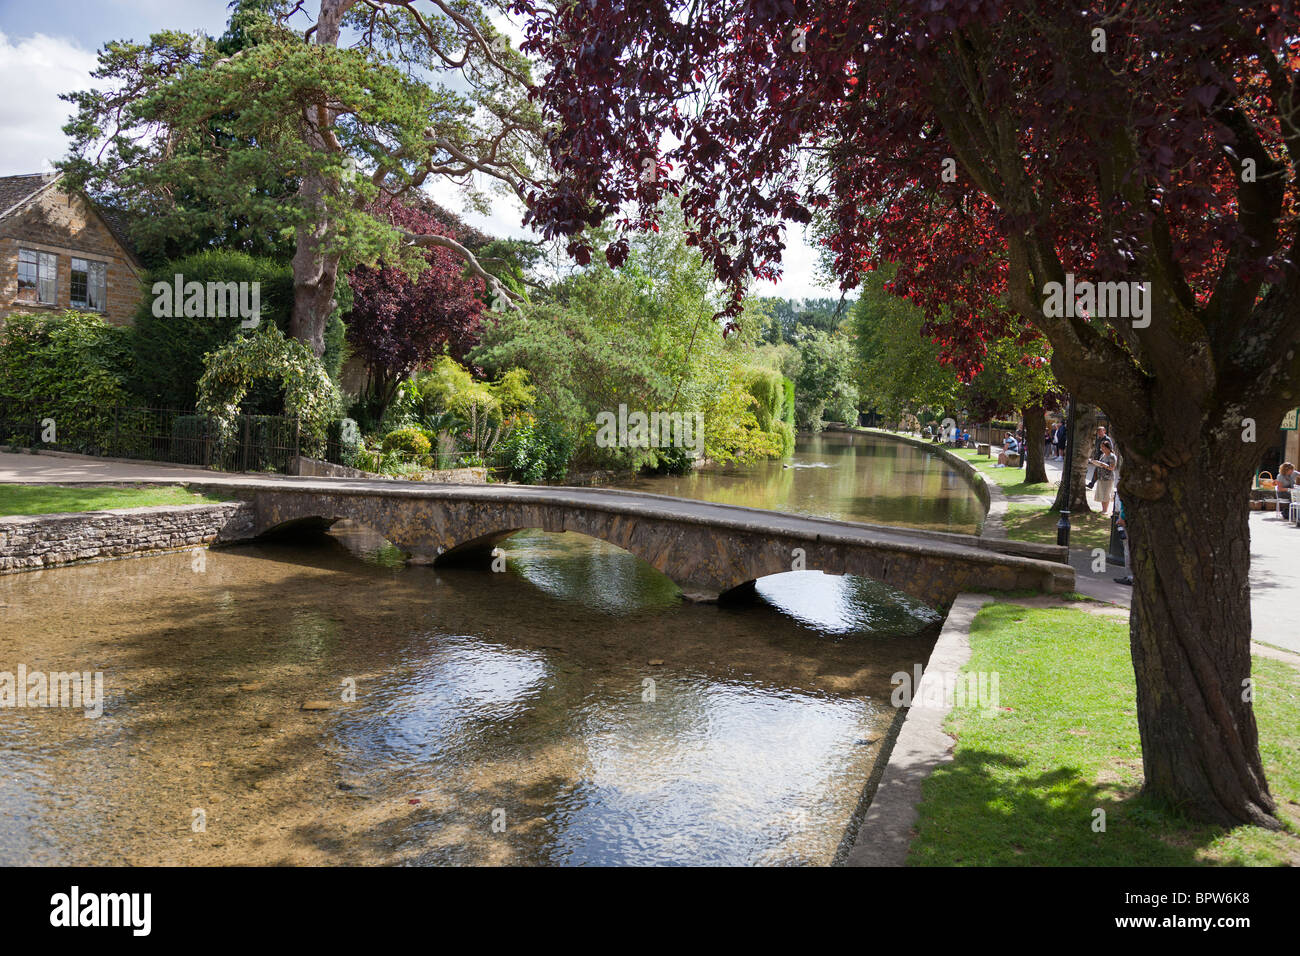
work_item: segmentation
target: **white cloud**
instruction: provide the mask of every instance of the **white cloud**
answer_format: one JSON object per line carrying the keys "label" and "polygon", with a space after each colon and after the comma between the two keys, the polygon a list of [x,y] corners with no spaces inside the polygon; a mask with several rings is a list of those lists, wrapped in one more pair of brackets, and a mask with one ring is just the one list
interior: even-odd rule
{"label": "white cloud", "polygon": [[59,99],[58,94],[86,88],[90,83],[89,73],[96,65],[96,56],[70,41],[39,34],[14,42],[0,32],[0,89],[6,92],[0,99],[0,175],[40,172],[48,168],[46,162],[64,157],[68,143],[61,129],[72,111],[72,105]]}

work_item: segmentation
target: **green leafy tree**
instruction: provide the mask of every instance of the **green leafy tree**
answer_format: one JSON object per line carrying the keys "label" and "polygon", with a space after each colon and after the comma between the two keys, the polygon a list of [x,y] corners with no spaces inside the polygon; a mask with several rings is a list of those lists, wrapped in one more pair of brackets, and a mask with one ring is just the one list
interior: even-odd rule
{"label": "green leafy tree", "polygon": [[704,421],[704,455],[722,461],[781,454],[780,437],[760,427],[755,412],[757,402],[740,370],[752,364],[758,341],[753,323],[726,339],[714,316],[720,307],[713,277],[688,241],[682,218],[670,212],[660,233],[635,236],[621,269],[598,261],[560,281],[520,311],[490,314],[481,331],[481,343],[469,359],[489,370],[527,369],[537,390],[538,418],[563,422],[567,432],[577,436],[577,457],[584,463],[619,469],[683,467],[683,460],[657,448],[599,448],[595,443],[595,417],[602,412],[617,413],[620,403],[633,410],[702,414]]}
{"label": "green leafy tree", "polygon": [[954,412],[963,401],[964,391],[954,370],[940,361],[940,346],[923,333],[925,318],[923,312],[904,299],[892,295],[884,288],[892,275],[882,270],[871,274],[863,286],[861,295],[850,317],[856,361],[856,376],[864,406],[874,409],[890,420],[901,420],[905,412],[927,408]]}
{"label": "green leafy tree", "polygon": [[176,307],[156,311],[157,296],[151,291],[156,283],[165,283],[170,291],[178,274],[187,282],[257,283],[259,290],[259,323],[268,322],[287,332],[294,293],[291,269],[285,264],[235,251],[221,249],[204,251],[165,263],[147,273],[144,284],[146,293],[137,308],[133,323],[132,347],[135,357],[134,389],[150,406],[179,409],[192,407],[197,399],[198,382],[203,372],[203,356],[229,342],[240,330],[244,319],[237,314],[188,316]]}
{"label": "green leafy tree", "polygon": [[[1050,345],[1043,339],[1035,337],[1022,344],[1017,338],[1006,338],[990,342],[983,360],[983,367],[970,383],[966,399],[978,416],[990,419],[1010,412],[1024,421],[1026,464],[1025,481],[1029,483],[1047,482],[1042,449],[1042,441],[1046,425],[1046,405],[1054,400],[1057,387],[1050,365]],[[1080,495],[1084,499],[1082,510],[1087,510],[1086,496]]]}
{"label": "green leafy tree", "polygon": [[360,263],[401,262],[414,274],[423,268],[416,247],[434,245],[452,249],[508,303],[520,297],[483,268],[469,248],[445,235],[413,235],[367,211],[380,192],[400,196],[441,175],[458,181],[478,172],[520,194],[534,181],[528,173],[538,126],[525,94],[528,63],[492,28],[485,5],[348,0],[320,0],[315,22],[303,30],[289,23],[306,5],[272,2],[241,5],[223,42],[210,44],[177,30],[153,34],[148,43],[114,42],[103,47],[93,78],[107,85],[68,95],[78,110],[65,129],[71,138],[70,156],[60,164],[69,185],[132,214],[136,239],[148,248],[166,249],[166,238],[219,235],[231,221],[253,234],[292,240],[293,302],[290,333],[322,356],[340,268]]}
{"label": "green leafy tree", "polygon": [[824,425],[823,416],[829,410],[836,419],[856,424],[859,395],[853,372],[854,356],[849,336],[803,327],[798,330],[799,371],[795,379],[797,416],[800,426],[819,432]]}
{"label": "green leafy tree", "polygon": [[805,326],[829,333],[835,331],[842,325],[854,304],[853,299],[812,298],[802,300],[777,297],[760,297],[753,300],[753,305],[761,309],[764,317],[761,322],[763,339],[772,345],[783,341],[792,344],[796,342],[798,329]]}

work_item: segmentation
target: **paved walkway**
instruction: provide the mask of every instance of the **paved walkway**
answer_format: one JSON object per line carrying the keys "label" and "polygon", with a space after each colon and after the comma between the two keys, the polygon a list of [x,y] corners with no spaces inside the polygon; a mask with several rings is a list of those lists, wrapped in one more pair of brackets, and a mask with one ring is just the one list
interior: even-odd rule
{"label": "paved walkway", "polygon": [[[68,455],[11,453],[0,452],[0,483],[26,483],[30,484],[51,483],[66,484],[173,480],[179,482],[202,481],[214,484],[233,483],[245,480],[251,476],[225,473],[195,468],[175,467],[163,464],[138,464]],[[257,477],[286,477],[257,475]]]}
{"label": "paved walkway", "polygon": [[[1271,513],[1251,511],[1250,515],[1251,553],[1252,632],[1254,641],[1300,654],[1300,628],[1295,627],[1295,618],[1300,600],[1300,529]],[[1079,593],[1128,608],[1131,602],[1132,588],[1114,582],[1114,578],[1126,574],[1123,567],[1110,564],[1104,572],[1093,572],[1091,550],[1071,550],[1070,562],[1076,571],[1076,586]],[[1063,468],[1061,460],[1047,459],[1046,464],[1049,480],[1059,484]],[[1028,500],[1044,496],[1016,496],[1010,500]],[[1054,496],[1043,499],[1050,504]]]}
{"label": "paved walkway", "polygon": [[1253,637],[1256,641],[1300,653],[1300,629],[1297,625],[1297,612],[1300,607],[1300,529],[1273,513],[1251,511],[1250,516],[1251,544],[1251,571],[1250,575],[1252,624]]}

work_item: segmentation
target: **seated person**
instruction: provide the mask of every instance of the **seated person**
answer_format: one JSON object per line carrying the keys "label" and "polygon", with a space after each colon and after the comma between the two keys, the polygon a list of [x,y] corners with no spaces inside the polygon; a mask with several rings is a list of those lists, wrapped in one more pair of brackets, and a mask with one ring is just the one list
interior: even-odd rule
{"label": "seated person", "polygon": [[1006,432],[1004,436],[1004,441],[1001,450],[999,451],[997,464],[1004,466],[1008,464],[1008,454],[1014,454],[1019,452],[1019,446],[1014,436],[1011,432]]}
{"label": "seated person", "polygon": [[1288,461],[1281,464],[1278,469],[1275,487],[1278,511],[1283,517],[1289,517],[1290,505],[1292,501],[1300,501],[1300,496],[1296,496],[1296,486],[1300,477],[1297,473],[1294,464]]}

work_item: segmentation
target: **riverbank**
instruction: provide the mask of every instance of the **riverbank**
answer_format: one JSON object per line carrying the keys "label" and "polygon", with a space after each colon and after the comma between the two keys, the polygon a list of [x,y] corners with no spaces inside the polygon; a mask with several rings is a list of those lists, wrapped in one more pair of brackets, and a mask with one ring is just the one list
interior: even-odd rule
{"label": "riverbank", "polygon": [[1300,769],[1293,758],[1300,746],[1300,674],[1294,664],[1258,655],[1253,660],[1261,750],[1270,787],[1290,831],[1274,832],[1255,827],[1223,828],[1194,825],[1155,806],[1140,794],[1142,766],[1126,614],[1064,607],[1030,607],[1017,603],[993,602],[982,608],[969,628],[971,655],[962,672],[999,675],[997,706],[985,707],[975,700],[954,708],[943,729],[956,740],[951,761],[937,766],[923,784],[916,828],[906,859],[909,865],[1011,865],[1020,866],[1101,865],[1134,866],[1230,865],[1295,865],[1300,862]]}

